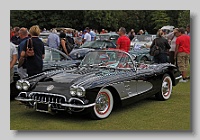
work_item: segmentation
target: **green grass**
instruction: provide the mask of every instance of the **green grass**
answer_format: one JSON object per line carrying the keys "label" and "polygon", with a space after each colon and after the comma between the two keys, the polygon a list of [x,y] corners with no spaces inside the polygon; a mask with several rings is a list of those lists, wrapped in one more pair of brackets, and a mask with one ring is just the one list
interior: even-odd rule
{"label": "green grass", "polygon": [[68,113],[62,114],[52,115],[44,113],[36,112],[31,109],[27,108],[18,101],[11,101],[10,106],[10,130],[54,130],[83,131],[98,131],[96,130],[105,131],[140,131],[191,131],[191,116],[190,109],[191,111],[190,96],[190,82],[185,83],[180,83],[175,87],[173,87],[172,95],[170,99],[166,101],[158,101],[153,98],[146,99],[134,104],[115,110],[112,113],[107,119],[99,120],[91,120],[86,117],[75,115],[77,116],[66,114]]}

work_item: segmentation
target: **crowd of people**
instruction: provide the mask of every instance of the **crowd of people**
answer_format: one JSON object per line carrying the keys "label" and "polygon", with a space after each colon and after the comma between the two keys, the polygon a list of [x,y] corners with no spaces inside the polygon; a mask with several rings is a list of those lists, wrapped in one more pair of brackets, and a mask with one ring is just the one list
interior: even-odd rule
{"label": "crowd of people", "polygon": [[[11,78],[10,82],[13,82],[13,68],[14,64],[18,61],[18,72],[21,79],[28,76],[32,76],[41,72],[43,67],[43,60],[45,53],[44,44],[39,37],[41,32],[47,32],[46,29],[42,31],[38,25],[33,25],[29,30],[23,26],[22,28],[16,27],[10,29],[10,78]],[[164,34],[163,30],[159,29],[157,33],[157,37],[153,41],[150,47],[151,49],[155,44],[161,48],[161,52],[156,56],[154,56],[154,63],[164,63],[169,62],[176,65],[182,73],[182,78],[183,76],[182,82],[187,82],[188,77],[187,74],[187,70],[190,58],[190,25],[187,25],[186,30],[183,28],[175,28],[172,32],[168,34]],[[103,34],[109,32],[103,28],[100,33],[93,29],[93,30],[87,27],[82,31],[72,30],[62,30],[58,35],[56,29],[52,29],[48,37],[47,44],[50,47],[54,48],[59,49],[63,52],[68,55],[72,49],[70,46],[75,44],[80,45],[84,44],[85,42],[92,41],[96,40],[96,34]],[[118,31],[119,37],[116,42],[116,49],[119,49],[128,52],[130,48],[130,41],[134,38],[136,34],[132,28],[128,33],[124,27],[120,27]],[[139,30],[138,35],[142,35],[142,34],[146,35],[149,33],[145,30]],[[29,57],[26,51],[32,49],[33,49],[34,55]],[[15,45],[18,45],[18,50],[16,50]],[[72,38],[77,36],[77,39]],[[31,39],[31,41],[27,40]]]}

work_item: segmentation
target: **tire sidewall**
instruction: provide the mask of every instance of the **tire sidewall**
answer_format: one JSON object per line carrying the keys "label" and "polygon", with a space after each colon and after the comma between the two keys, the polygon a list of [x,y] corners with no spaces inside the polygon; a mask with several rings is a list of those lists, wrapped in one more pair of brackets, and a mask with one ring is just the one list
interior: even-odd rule
{"label": "tire sidewall", "polygon": [[96,108],[96,104],[93,108],[92,113],[92,117],[96,119],[103,119],[108,117],[111,113],[113,108],[114,102],[114,100],[111,92],[107,89],[101,89],[97,95],[96,100],[95,98],[95,103],[100,94],[106,94],[106,95],[109,99],[109,106],[105,113],[102,114],[97,111]]}
{"label": "tire sidewall", "polygon": [[[156,94],[156,98],[159,100],[168,100],[170,98],[172,91],[172,82],[171,77],[167,74],[165,74],[162,79],[161,87],[159,93]],[[169,90],[167,93],[163,93],[162,88],[163,88],[163,84],[166,80],[168,82]]]}

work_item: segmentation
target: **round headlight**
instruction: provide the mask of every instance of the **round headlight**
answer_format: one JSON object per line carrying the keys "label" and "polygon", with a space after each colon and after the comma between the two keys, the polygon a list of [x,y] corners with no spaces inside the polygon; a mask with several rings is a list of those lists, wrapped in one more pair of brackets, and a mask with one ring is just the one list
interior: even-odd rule
{"label": "round headlight", "polygon": [[22,80],[18,80],[16,83],[16,87],[18,90],[22,90],[22,85],[23,81]]}
{"label": "round headlight", "polygon": [[71,86],[70,91],[71,96],[75,96],[76,94],[76,89],[72,87]]}
{"label": "round headlight", "polygon": [[85,89],[80,87],[78,88],[77,89],[77,94],[76,92],[77,96],[82,97],[86,96],[85,95]]}
{"label": "round headlight", "polygon": [[30,85],[31,84],[27,81],[24,81],[22,84],[23,91],[24,89],[25,91],[29,89]]}

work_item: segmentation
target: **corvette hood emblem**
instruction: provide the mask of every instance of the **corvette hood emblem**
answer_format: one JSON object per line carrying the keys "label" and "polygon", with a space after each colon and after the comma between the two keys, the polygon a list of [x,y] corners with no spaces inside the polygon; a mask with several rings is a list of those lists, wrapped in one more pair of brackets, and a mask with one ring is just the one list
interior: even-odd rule
{"label": "corvette hood emblem", "polygon": [[48,86],[47,87],[47,91],[49,91],[53,89],[54,87],[54,85],[50,85]]}

